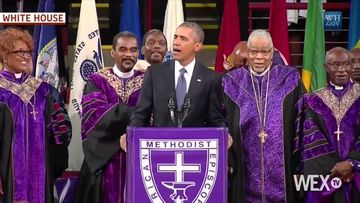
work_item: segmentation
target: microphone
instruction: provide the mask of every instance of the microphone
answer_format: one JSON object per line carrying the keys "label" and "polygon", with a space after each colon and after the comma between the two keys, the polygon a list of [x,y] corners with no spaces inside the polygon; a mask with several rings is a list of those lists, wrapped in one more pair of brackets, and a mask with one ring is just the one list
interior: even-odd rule
{"label": "microphone", "polygon": [[187,111],[189,111],[191,107],[191,101],[190,97],[187,96],[185,99],[183,107],[184,108],[184,112]]}
{"label": "microphone", "polygon": [[184,121],[188,113],[191,108],[191,101],[190,97],[187,96],[185,99],[183,107],[184,111],[183,112],[182,121]]}
{"label": "microphone", "polygon": [[168,106],[170,113],[171,120],[172,120],[175,125],[177,123],[175,117],[175,111],[176,107],[174,98],[170,95],[170,97],[168,101]]}

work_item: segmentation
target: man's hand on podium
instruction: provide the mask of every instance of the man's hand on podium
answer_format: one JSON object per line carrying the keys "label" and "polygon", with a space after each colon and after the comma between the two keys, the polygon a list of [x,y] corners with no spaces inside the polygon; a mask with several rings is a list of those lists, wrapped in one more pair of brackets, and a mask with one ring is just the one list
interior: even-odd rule
{"label": "man's hand on podium", "polygon": [[120,145],[121,149],[123,149],[126,153],[126,134],[123,134],[120,138]]}
{"label": "man's hand on podium", "polygon": [[232,146],[233,142],[232,136],[229,134],[228,135],[228,145],[227,149],[228,149]]}

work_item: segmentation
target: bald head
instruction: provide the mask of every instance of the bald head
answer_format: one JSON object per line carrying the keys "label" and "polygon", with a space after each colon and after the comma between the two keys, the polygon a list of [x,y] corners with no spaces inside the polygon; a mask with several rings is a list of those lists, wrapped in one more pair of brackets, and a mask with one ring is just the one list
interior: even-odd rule
{"label": "bald head", "polygon": [[352,67],[351,77],[354,82],[360,83],[360,48],[352,48],[354,49],[350,50],[350,55],[351,59]]}
{"label": "bald head", "polygon": [[247,41],[241,41],[235,46],[233,51],[232,53],[234,56],[234,67],[240,67],[244,65],[246,65],[247,59]]}
{"label": "bald head", "polygon": [[326,62],[329,62],[334,57],[338,57],[340,55],[347,55],[347,58],[348,56],[350,60],[350,55],[348,51],[345,48],[341,47],[335,47],[326,52]]}
{"label": "bald head", "polygon": [[360,59],[360,48],[354,48],[349,51],[350,53],[351,59]]}

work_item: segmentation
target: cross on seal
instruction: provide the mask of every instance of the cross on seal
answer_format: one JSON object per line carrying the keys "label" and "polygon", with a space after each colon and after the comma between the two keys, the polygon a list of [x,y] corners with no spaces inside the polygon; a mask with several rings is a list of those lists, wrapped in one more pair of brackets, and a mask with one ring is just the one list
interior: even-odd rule
{"label": "cross on seal", "polygon": [[170,197],[174,202],[175,203],[182,203],[188,199],[185,193],[186,189],[192,186],[195,186],[195,182],[189,181],[185,181],[184,178],[184,174],[187,173],[196,173],[201,172],[201,169],[199,164],[185,164],[184,161],[184,156],[183,152],[175,152],[175,163],[167,164],[158,164],[157,168],[157,172],[160,172],[175,173],[175,181],[163,181],[161,182],[165,187],[173,190],[173,192],[170,196]]}

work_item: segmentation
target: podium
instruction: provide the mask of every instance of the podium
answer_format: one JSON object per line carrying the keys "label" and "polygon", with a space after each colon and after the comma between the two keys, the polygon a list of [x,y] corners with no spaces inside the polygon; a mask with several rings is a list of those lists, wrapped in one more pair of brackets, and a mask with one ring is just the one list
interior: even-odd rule
{"label": "podium", "polygon": [[212,203],[227,202],[227,139],[228,133],[226,128],[127,128],[127,169],[126,192],[126,202],[131,203],[193,203]]}

